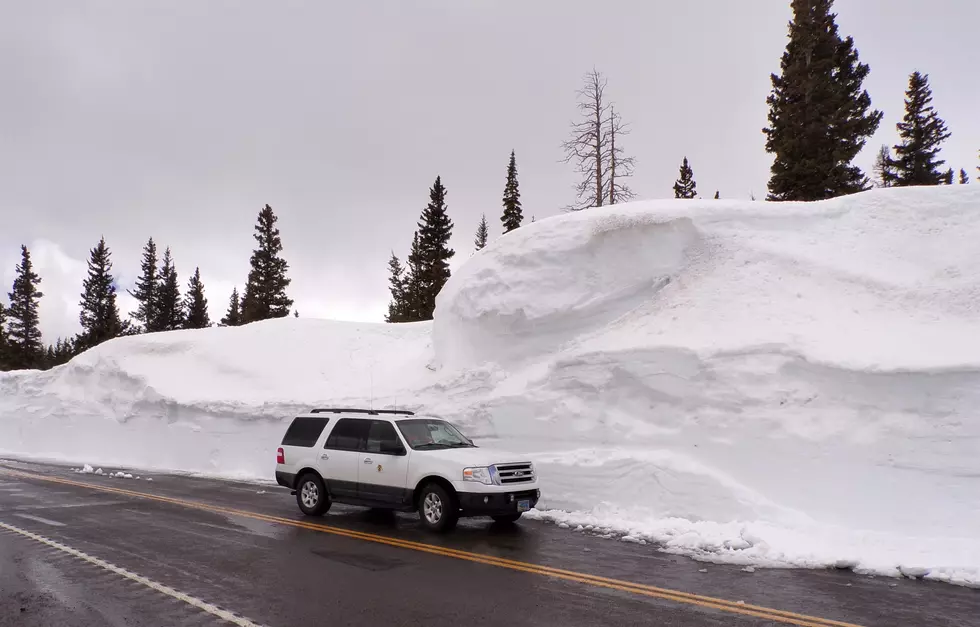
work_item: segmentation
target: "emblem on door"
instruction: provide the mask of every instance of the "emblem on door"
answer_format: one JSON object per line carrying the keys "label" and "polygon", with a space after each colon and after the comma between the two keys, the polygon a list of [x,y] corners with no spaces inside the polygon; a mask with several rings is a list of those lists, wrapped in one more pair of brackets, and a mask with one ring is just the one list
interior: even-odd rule
{"label": "emblem on door", "polygon": [[377,471],[382,473],[383,467],[380,463],[377,467]]}

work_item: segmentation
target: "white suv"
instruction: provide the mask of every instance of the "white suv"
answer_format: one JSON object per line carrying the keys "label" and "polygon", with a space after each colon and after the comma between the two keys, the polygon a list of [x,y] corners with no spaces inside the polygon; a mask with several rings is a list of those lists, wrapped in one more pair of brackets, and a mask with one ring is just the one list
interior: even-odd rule
{"label": "white suv", "polygon": [[537,504],[540,494],[533,464],[520,458],[479,448],[450,423],[440,419],[418,416],[407,410],[332,409],[315,409],[293,419],[277,451],[276,481],[295,493],[300,511],[313,516],[323,515],[333,502],[406,511],[418,511],[422,524],[435,531],[451,531],[461,516],[489,516],[498,522],[511,523]]}

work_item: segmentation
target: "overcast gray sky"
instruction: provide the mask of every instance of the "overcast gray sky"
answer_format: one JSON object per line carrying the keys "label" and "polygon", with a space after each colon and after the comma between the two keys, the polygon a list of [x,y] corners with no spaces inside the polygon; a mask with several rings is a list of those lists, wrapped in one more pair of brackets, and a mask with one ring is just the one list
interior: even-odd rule
{"label": "overcast gray sky", "polygon": [[[573,199],[571,166],[559,162],[582,76],[594,66],[608,77],[607,94],[632,129],[624,147],[637,158],[633,188],[642,199],[670,197],[679,162],[688,155],[702,196],[764,197],[771,157],[763,151],[770,72],[777,70],[791,13],[788,0],[584,1],[576,0],[371,0],[363,2],[75,0],[71,2],[0,0],[0,263],[5,300],[22,242],[31,246],[43,280],[42,327],[46,341],[78,331],[77,303],[89,248],[105,235],[122,285],[132,285],[147,236],[172,247],[183,288],[195,265],[201,267],[214,320],[222,317],[232,285],[244,285],[257,211],[268,202],[278,215],[299,315],[381,321],[387,301],[386,264],[390,249],[403,258],[435,175],[444,177],[458,263],[470,254],[475,227],[484,211],[496,237],[509,150],[516,150],[524,210],[528,218],[552,216]],[[865,87],[886,117],[859,162],[868,168],[880,143],[894,144],[909,72],[929,73],[936,107],[954,134],[941,153],[951,166],[977,173],[980,128],[976,33],[980,4],[963,0],[837,0],[841,32],[854,35],[863,60],[873,68]]]}

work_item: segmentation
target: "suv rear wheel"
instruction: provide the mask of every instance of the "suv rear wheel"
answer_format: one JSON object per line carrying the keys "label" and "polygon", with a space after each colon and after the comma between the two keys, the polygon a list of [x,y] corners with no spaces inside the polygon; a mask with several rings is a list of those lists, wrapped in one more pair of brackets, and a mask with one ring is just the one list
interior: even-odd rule
{"label": "suv rear wheel", "polygon": [[331,503],[322,480],[316,473],[306,473],[300,477],[297,483],[296,493],[298,506],[303,513],[310,516],[318,516],[322,515],[329,510]]}
{"label": "suv rear wheel", "polygon": [[418,504],[419,517],[423,525],[432,531],[443,532],[452,530],[458,522],[458,509],[456,505],[454,496],[448,492],[437,483],[429,483],[422,490]]}

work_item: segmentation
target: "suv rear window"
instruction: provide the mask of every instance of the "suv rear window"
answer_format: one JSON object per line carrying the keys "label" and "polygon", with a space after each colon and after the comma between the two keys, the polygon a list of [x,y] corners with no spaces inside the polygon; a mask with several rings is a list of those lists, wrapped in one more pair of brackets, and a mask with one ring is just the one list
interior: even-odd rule
{"label": "suv rear window", "polygon": [[284,436],[281,445],[287,446],[313,447],[329,420],[328,418],[312,417],[297,417],[292,422]]}

